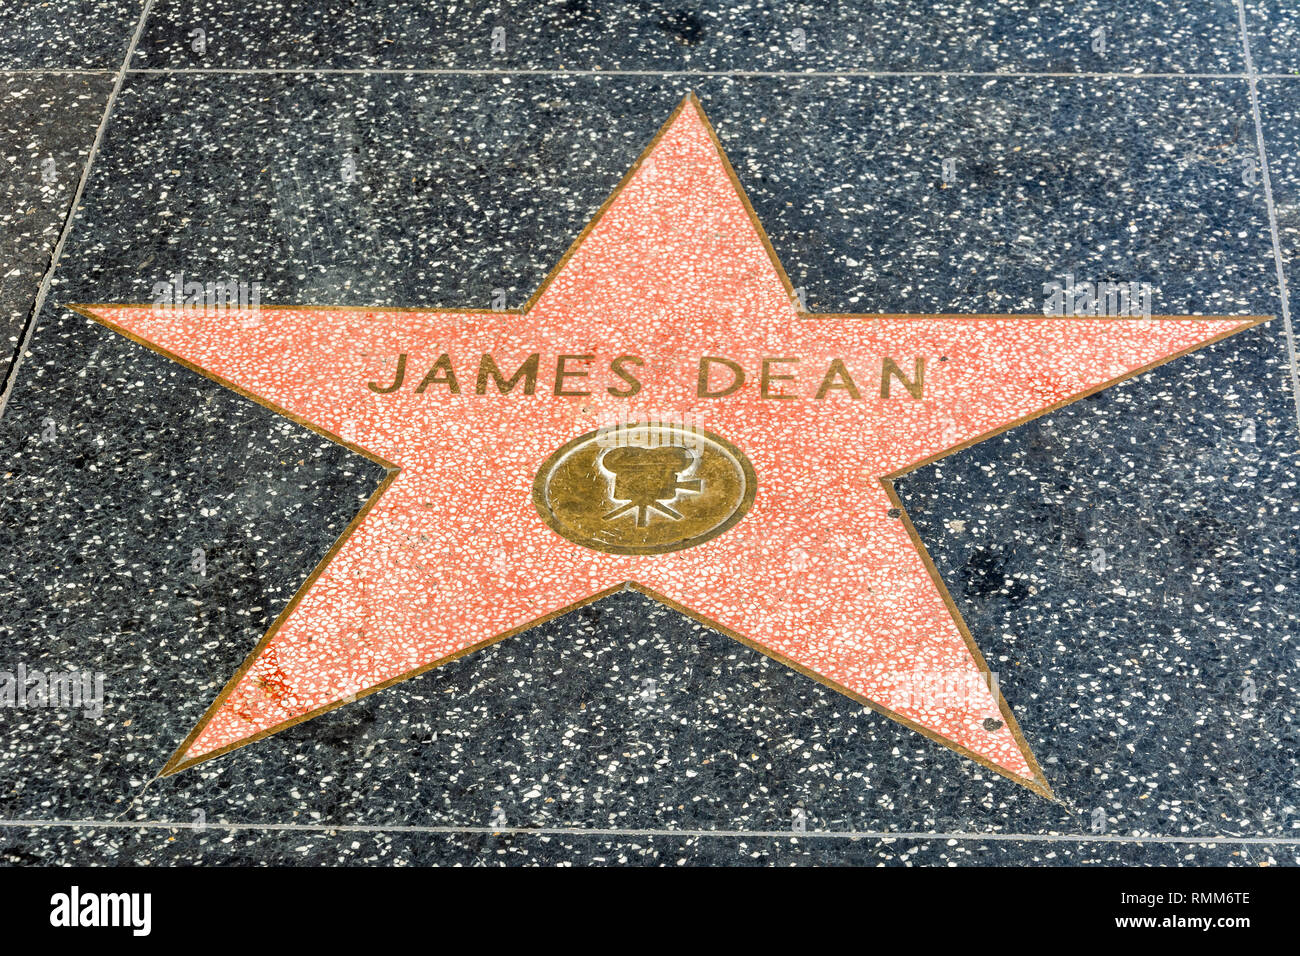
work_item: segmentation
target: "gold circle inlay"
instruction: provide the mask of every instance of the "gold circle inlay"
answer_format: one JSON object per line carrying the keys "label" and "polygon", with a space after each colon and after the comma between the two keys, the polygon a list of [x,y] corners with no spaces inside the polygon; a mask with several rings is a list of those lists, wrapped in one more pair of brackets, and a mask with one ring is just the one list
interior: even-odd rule
{"label": "gold circle inlay", "polygon": [[534,481],[533,503],[547,525],[567,539],[590,549],[614,554],[662,554],[695,546],[726,532],[747,513],[754,499],[757,485],[754,468],[742,451],[719,436],[690,424],[645,421],[606,427],[576,438],[555,451],[541,466]]}

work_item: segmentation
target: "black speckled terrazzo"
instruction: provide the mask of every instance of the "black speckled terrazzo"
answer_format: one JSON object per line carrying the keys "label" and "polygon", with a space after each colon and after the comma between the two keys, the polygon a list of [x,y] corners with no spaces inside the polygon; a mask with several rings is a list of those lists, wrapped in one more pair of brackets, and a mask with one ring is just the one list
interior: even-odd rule
{"label": "black speckled terrazzo", "polygon": [[191,829],[68,828],[55,826],[22,830],[23,844],[0,851],[0,857],[10,864],[31,865],[54,861],[77,865],[189,865],[201,860],[205,865],[260,866],[275,862],[305,866],[408,866],[451,865],[480,866],[790,866],[811,864],[849,866],[1127,866],[1264,866],[1295,862],[1268,846],[1233,844],[1124,844],[861,837],[856,839],[784,836],[632,835],[620,839],[573,833],[539,835],[513,832],[447,834],[443,833],[327,830],[315,828],[224,831],[214,827],[198,833]]}
{"label": "black speckled terrazzo", "polygon": [[144,0],[6,0],[0,11],[3,15],[3,27],[0,31],[0,69],[37,69],[41,70],[80,69],[116,70],[120,66],[144,7]]}
{"label": "black speckled terrazzo", "polygon": [[[1243,77],[468,75],[462,69],[1130,72],[1240,72],[1244,67],[1234,4],[1120,2],[1095,15],[1074,4],[961,5],[928,17],[893,3],[699,8],[693,15],[621,3],[471,8],[450,17],[404,3],[331,13],[308,5],[158,0],[133,65],[168,72],[127,74],[0,428],[0,665],[102,671],[108,703],[102,718],[51,710],[0,711],[0,858],[12,864],[398,864],[1293,865],[1300,861],[1297,780],[1297,420],[1283,320],[1262,325],[910,474],[897,488],[1059,799],[1054,803],[635,592],[624,592],[191,770],[153,777],[381,479],[382,468],[63,308],[68,302],[139,302],[172,273],[260,282],[265,303],[487,307],[496,288],[517,306],[534,290],[687,90],[697,92],[781,260],[814,311],[1040,312],[1043,283],[1064,273],[1151,281],[1157,313],[1272,314],[1281,309],[1263,187],[1242,174],[1257,145],[1248,84]],[[1294,258],[1297,117],[1291,80],[1259,82],[1284,259]],[[206,67],[447,68],[447,74],[218,73]],[[765,38],[806,22],[810,44],[800,58]],[[1092,23],[1125,25],[1103,59],[1087,43]],[[1252,37],[1287,17],[1251,3]],[[501,58],[485,52],[497,15],[509,25]]]}
{"label": "black speckled terrazzo", "polygon": [[[56,301],[147,300],[153,283],[183,269],[194,276],[235,275],[262,282],[263,302],[488,307],[496,287],[516,306],[532,293],[687,89],[698,92],[789,274],[816,311],[1041,311],[1042,283],[1061,274],[1138,276],[1157,285],[1157,312],[1227,314],[1272,310],[1274,277],[1262,191],[1242,184],[1242,158],[1250,153],[1251,115],[1245,84],[1229,80],[954,78],[717,79],[489,77],[132,74],[118,100],[113,134],[104,145],[68,253],[86,264],[56,275]],[[943,189],[938,168],[943,157],[955,158],[959,179]],[[107,233],[134,257],[123,269],[104,244]],[[356,157],[355,182],[341,175],[345,157]],[[214,162],[238,143],[240,163]],[[184,119],[158,123],[164,109]]]}
{"label": "black speckled terrazzo", "polygon": [[1300,84],[1291,80],[1268,79],[1259,81],[1258,97],[1264,125],[1279,236],[1280,252],[1286,276],[1290,307],[1293,313],[1300,302],[1297,298],[1297,284],[1300,280],[1300,272],[1296,267],[1300,250],[1300,142]]}
{"label": "black speckled terrazzo", "polygon": [[315,0],[294,0],[249,4],[234,0],[158,0],[134,60],[135,68],[279,67],[510,70],[520,69],[749,71],[930,70],[1069,72],[1217,72],[1241,70],[1243,59],[1231,0],[1117,0],[1107,3],[1052,2],[952,3],[937,7],[900,0],[792,4],[760,0],[682,4],[587,0],[430,5],[415,3],[369,4],[359,7]]}
{"label": "black speckled terrazzo", "polygon": [[74,192],[103,111],[111,82],[106,76],[61,74],[0,74],[0,158],[6,170],[0,197],[0,314],[0,383],[7,380],[12,359],[31,314],[39,286],[49,266],[50,256],[69,212]]}
{"label": "black speckled terrazzo", "polygon": [[1245,0],[1246,21],[1255,70],[1264,74],[1300,75],[1300,51],[1297,47],[1300,40],[1300,10],[1288,0]]}

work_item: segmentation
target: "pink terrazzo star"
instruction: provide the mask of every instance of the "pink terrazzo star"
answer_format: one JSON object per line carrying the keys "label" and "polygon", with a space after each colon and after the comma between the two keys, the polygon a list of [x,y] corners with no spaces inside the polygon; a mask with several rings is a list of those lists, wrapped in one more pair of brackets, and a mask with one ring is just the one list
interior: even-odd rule
{"label": "pink terrazzo star", "polygon": [[[688,96],[527,307],[515,312],[278,307],[213,315],[191,309],[117,305],[77,306],[85,314],[389,466],[389,476],[162,771],[177,772],[399,681],[630,584],[1046,796],[1052,792],[892,489],[893,476],[1260,321],[1254,317],[1054,318],[1039,316],[810,315],[803,313],[696,100]],[[606,554],[574,543],[547,527],[532,502],[533,479],[548,456],[575,437],[627,416],[681,416],[735,444],[752,462],[758,486],[751,510],[732,529],[694,547],[659,555]],[[536,352],[540,369],[535,394],[475,387],[483,353],[491,354],[506,378]],[[745,385],[725,397],[700,397],[697,377],[701,356],[725,357],[747,371]],[[634,396],[610,367],[620,355],[642,387]],[[881,376],[884,359],[893,359],[902,374]]]}

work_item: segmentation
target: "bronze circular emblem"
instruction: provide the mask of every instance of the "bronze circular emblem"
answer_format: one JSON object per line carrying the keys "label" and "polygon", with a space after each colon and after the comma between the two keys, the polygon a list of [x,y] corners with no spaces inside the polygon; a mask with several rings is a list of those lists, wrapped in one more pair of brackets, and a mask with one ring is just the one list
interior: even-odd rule
{"label": "bronze circular emblem", "polygon": [[727,531],[747,513],[755,497],[756,477],[752,465],[740,449],[718,436],[693,425],[647,421],[606,427],[579,437],[563,445],[545,461],[534,480],[533,503],[547,525],[567,539],[588,548],[612,554],[661,554],[699,545]]}

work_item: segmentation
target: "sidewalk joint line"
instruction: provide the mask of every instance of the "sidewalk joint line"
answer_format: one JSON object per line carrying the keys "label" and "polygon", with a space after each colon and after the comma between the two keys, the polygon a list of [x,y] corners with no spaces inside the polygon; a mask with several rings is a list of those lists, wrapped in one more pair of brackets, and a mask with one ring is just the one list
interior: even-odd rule
{"label": "sidewalk joint line", "polygon": [[1297,373],[1295,338],[1291,319],[1286,275],[1275,206],[1272,191],[1267,152],[1257,88],[1257,82],[1248,37],[1244,0],[1235,0],[1247,78],[1249,96],[1258,145],[1258,157],[1277,277],[1293,399],[1296,407],[1297,422],[1300,423],[1300,377]]}
{"label": "sidewalk joint line", "polygon": [[41,282],[35,301],[28,315],[9,369],[7,379],[0,394],[0,419],[2,419],[19,374],[25,354],[30,346],[36,326],[52,283],[54,275],[77,214],[97,151],[101,143],[118,95],[123,85],[132,56],[141,37],[154,0],[144,0],[140,16],[123,60],[107,99],[104,111],[87,155],[60,235],[50,255],[49,263]]}

